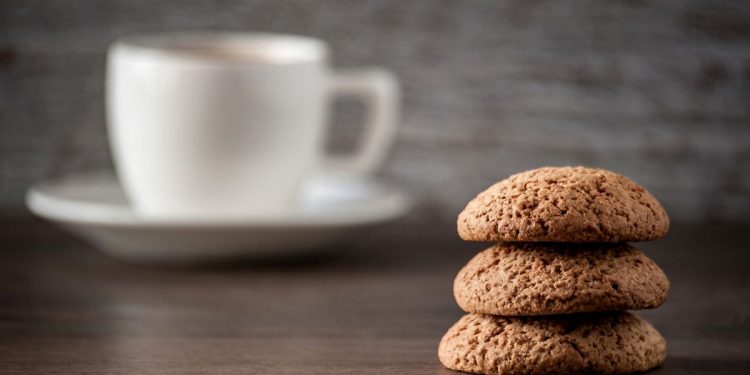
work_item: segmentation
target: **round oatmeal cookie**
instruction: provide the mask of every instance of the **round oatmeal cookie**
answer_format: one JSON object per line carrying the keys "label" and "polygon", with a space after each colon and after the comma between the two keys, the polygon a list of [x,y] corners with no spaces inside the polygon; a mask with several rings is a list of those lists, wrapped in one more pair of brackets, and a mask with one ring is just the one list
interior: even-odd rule
{"label": "round oatmeal cookie", "polygon": [[660,365],[666,358],[666,341],[650,324],[627,312],[610,312],[605,313],[534,317],[502,317],[478,314],[466,314],[446,332],[439,345],[438,356],[443,365],[454,370],[480,374],[624,374],[646,371]]}
{"label": "round oatmeal cookie", "polygon": [[661,268],[642,252],[627,244],[590,244],[530,243],[499,243],[475,255],[460,271],[454,280],[454,294],[459,307],[468,312],[510,316],[527,315],[543,315],[620,310],[635,310],[656,308],[665,302],[671,284]]}
{"label": "round oatmeal cookie", "polygon": [[459,215],[457,224],[459,236],[466,241],[537,241],[560,242],[626,242],[655,240],[663,236],[669,228],[669,219],[661,204],[645,189],[628,178],[607,170],[582,167],[544,167],[513,175],[491,186],[473,199]]}

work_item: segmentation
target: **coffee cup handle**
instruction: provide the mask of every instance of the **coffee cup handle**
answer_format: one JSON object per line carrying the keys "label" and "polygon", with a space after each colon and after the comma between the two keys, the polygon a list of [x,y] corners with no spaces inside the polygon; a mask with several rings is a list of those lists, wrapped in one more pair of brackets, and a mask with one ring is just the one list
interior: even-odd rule
{"label": "coffee cup handle", "polygon": [[370,173],[382,165],[389,151],[396,134],[400,101],[400,94],[398,82],[394,75],[387,70],[376,68],[361,69],[336,72],[332,74],[330,90],[332,96],[359,98],[365,104],[365,123],[357,147],[351,156],[343,157],[328,157],[326,164],[328,168],[353,172]]}

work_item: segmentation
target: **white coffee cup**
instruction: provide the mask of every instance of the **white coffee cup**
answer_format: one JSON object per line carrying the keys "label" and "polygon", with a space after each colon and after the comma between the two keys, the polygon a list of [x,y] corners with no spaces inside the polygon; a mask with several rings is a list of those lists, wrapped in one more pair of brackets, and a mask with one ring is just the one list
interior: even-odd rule
{"label": "white coffee cup", "polygon": [[[328,48],[324,42],[309,37],[255,33],[200,33],[124,37],[114,43],[109,49],[106,88],[109,137],[118,175],[137,213],[152,218],[212,219],[276,214],[293,205],[303,181],[321,167],[369,173],[381,164],[392,142],[396,128],[399,97],[398,84],[393,75],[381,69],[365,69],[331,73],[328,64]],[[334,160],[322,150],[331,99],[337,96],[351,96],[361,99],[366,107],[366,122],[359,147],[350,158]]]}

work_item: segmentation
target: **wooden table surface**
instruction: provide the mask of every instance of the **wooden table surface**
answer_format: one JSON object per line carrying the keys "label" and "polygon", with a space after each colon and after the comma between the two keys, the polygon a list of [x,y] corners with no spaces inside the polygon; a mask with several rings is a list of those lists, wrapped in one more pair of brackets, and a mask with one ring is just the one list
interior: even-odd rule
{"label": "wooden table surface", "polygon": [[[452,374],[437,361],[436,348],[441,335],[462,314],[452,298],[451,284],[456,271],[483,245],[460,242],[448,224],[422,228],[398,223],[377,228],[320,256],[293,260],[193,268],[138,267],[113,261],[50,225],[35,220],[2,219],[0,223],[0,374],[79,374],[98,373],[131,374],[370,374],[375,373]],[[665,365],[654,374],[750,374],[750,250],[747,244],[750,227],[675,225],[665,240],[640,245],[667,272],[673,284],[668,302],[659,309],[639,313],[657,327],[668,340],[669,354]]]}

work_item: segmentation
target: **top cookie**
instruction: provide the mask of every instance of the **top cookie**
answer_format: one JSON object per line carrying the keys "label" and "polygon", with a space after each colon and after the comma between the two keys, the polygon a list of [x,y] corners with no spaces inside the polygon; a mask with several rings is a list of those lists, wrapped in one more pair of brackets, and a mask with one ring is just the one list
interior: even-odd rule
{"label": "top cookie", "polygon": [[645,189],[628,178],[607,170],[582,167],[544,167],[513,175],[491,186],[469,202],[458,218],[458,233],[462,239],[471,241],[578,242],[628,242],[653,240],[662,237],[669,229],[669,218],[660,203]]}

